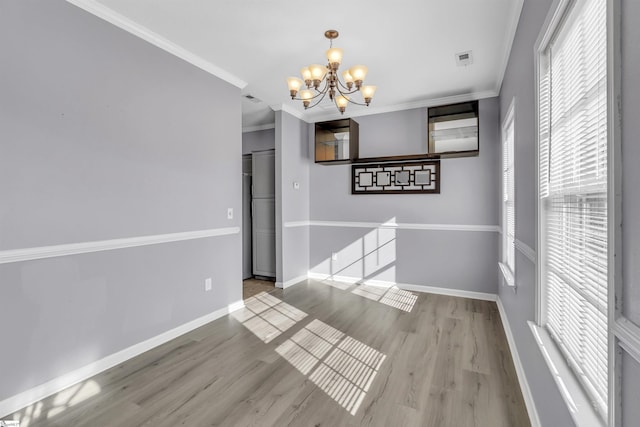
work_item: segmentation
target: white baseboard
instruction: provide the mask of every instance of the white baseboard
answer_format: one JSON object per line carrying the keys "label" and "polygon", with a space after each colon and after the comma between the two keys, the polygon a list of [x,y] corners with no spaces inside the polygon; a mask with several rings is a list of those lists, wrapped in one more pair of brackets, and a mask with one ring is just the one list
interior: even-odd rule
{"label": "white baseboard", "polygon": [[459,297],[490,301],[497,301],[497,296],[496,294],[473,291],[460,290],[447,288],[429,286],[406,284],[399,283],[395,285],[401,289],[418,292],[422,292]]}
{"label": "white baseboard", "polygon": [[298,284],[307,279],[309,275],[302,275],[284,282],[276,282],[275,285],[278,288],[285,289]]}
{"label": "white baseboard", "polygon": [[499,296],[496,301],[502,323],[513,360],[516,372],[529,417],[532,427],[540,427],[541,425],[540,421],[530,388],[529,387],[525,372],[518,353],[514,336],[510,327],[506,312]]}
{"label": "white baseboard", "polygon": [[370,280],[364,280],[356,277],[342,276],[313,272],[308,272],[308,278],[323,281],[325,280],[348,283],[356,283],[379,287],[390,287],[395,286],[401,289],[411,291],[429,293],[452,296],[490,301],[497,301],[497,294],[454,289],[439,287],[420,285],[392,282],[394,281]]}
{"label": "white baseboard", "polygon": [[348,283],[357,283],[361,281],[361,279],[353,277],[345,276],[334,275],[323,273],[312,272],[310,271],[307,276],[311,279],[322,281],[328,280],[330,281],[334,281]]}
{"label": "white baseboard", "polygon": [[245,303],[241,300],[220,309],[151,338],[115,353],[35,387],[8,398],[0,402],[0,418],[13,413],[32,404],[57,393],[73,385],[86,380],[102,372],[156,347],[243,307]]}

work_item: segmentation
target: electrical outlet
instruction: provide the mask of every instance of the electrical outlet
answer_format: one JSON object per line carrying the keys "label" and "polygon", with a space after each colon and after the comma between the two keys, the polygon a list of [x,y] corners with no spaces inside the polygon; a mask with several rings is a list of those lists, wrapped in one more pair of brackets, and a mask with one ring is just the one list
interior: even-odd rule
{"label": "electrical outlet", "polygon": [[227,213],[227,219],[233,219],[233,208],[228,208]]}
{"label": "electrical outlet", "polygon": [[338,253],[334,253],[336,252],[332,253],[332,257],[331,255],[332,260],[337,261],[338,259]]}
{"label": "electrical outlet", "polygon": [[299,182],[295,181],[294,180],[293,185],[294,190],[298,190],[300,189],[300,185]]}
{"label": "electrical outlet", "polygon": [[205,281],[205,291],[210,291],[212,288],[212,280],[211,278],[207,278]]}

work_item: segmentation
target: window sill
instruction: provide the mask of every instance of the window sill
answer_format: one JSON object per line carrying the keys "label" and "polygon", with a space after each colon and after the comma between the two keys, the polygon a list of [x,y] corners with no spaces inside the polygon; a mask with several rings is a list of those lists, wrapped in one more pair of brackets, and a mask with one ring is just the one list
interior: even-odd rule
{"label": "window sill", "polygon": [[515,288],[515,278],[513,273],[505,263],[499,262],[498,264],[506,283],[509,287]]}
{"label": "window sill", "polygon": [[591,427],[596,426],[603,427],[606,425],[593,406],[590,399],[587,395],[569,367],[547,331],[543,328],[530,321],[529,325],[536,341],[562,396],[577,427]]}

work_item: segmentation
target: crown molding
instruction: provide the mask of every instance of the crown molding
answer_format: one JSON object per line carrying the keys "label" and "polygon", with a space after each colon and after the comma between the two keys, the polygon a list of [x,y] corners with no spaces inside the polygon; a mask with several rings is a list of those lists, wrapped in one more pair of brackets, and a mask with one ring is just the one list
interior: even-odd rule
{"label": "crown molding", "polygon": [[269,107],[274,111],[282,111],[287,113],[305,122],[312,123],[312,121],[310,121],[305,113],[300,111],[288,104],[274,104]]}
{"label": "crown molding", "polygon": [[498,95],[500,92],[505,73],[507,68],[513,44],[517,30],[520,17],[523,8],[524,0],[515,0],[513,3],[513,7],[506,33],[507,34],[506,43],[498,69],[498,73],[496,77],[496,86],[495,91]]}
{"label": "crown molding", "polygon": [[259,125],[243,127],[242,129],[242,133],[246,133],[265,130],[274,129],[275,127],[275,123],[272,123],[268,124]]}
{"label": "crown molding", "polygon": [[422,100],[376,107],[368,107],[364,109],[353,111],[349,111],[347,115],[343,115],[338,111],[328,113],[324,112],[313,113],[311,112],[302,113],[303,117],[302,119],[310,123],[321,121],[332,120],[347,117],[357,117],[378,114],[428,107],[443,105],[495,97],[499,95],[499,92],[495,90],[487,90],[489,91],[475,92]]}
{"label": "crown molding", "polygon": [[243,89],[247,84],[246,82],[229,72],[221,68],[190,51],[170,41],[156,33],[134,21],[94,0],[66,0],[67,2],[84,10],[89,13],[118,27],[187,62],[217,77],[238,88]]}

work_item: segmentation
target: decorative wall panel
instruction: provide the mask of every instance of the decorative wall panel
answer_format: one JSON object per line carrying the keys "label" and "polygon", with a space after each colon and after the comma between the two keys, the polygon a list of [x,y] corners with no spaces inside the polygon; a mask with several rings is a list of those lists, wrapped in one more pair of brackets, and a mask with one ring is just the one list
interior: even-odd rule
{"label": "decorative wall panel", "polygon": [[425,161],[423,162],[398,162],[379,164],[352,165],[352,194],[392,194],[415,193],[440,193],[440,161]]}

